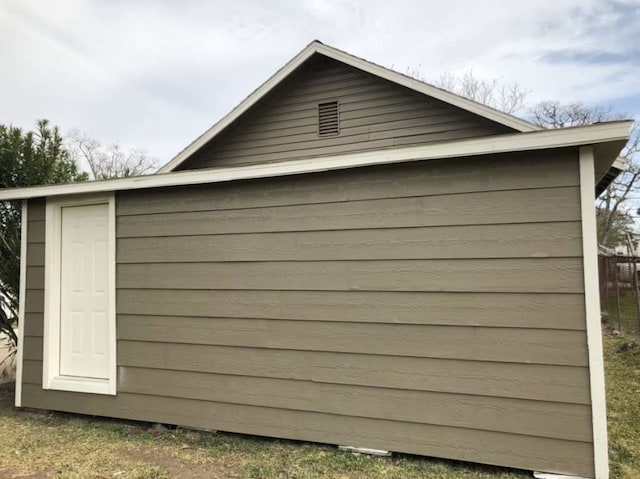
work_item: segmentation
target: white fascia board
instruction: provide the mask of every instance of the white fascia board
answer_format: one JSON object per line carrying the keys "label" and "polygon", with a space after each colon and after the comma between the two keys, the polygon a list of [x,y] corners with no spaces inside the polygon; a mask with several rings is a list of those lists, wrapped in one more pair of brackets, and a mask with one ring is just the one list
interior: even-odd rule
{"label": "white fascia board", "polygon": [[72,194],[79,194],[201,184],[302,174],[366,166],[482,155],[499,153],[558,148],[603,143],[628,139],[631,121],[621,121],[580,127],[511,134],[394,149],[390,149],[254,165],[184,171],[100,181],[59,185],[52,185],[0,190],[0,201]]}
{"label": "white fascia board", "polygon": [[596,217],[593,193],[595,188],[594,175],[594,155],[592,146],[582,146],[580,150],[579,160],[580,180],[583,259],[587,342],[591,400],[595,479],[609,479],[606,405],[601,317],[599,291],[598,254]]}
{"label": "white fascia board", "polygon": [[541,130],[542,128],[519,118],[449,92],[416,79],[375,64],[314,40],[304,49],[247,97],[228,114],[206,131],[168,162],[159,169],[158,173],[164,173],[172,171],[238,118],[267,94],[314,54],[318,53],[397,84],[440,100],[514,129],[520,132],[527,132]]}

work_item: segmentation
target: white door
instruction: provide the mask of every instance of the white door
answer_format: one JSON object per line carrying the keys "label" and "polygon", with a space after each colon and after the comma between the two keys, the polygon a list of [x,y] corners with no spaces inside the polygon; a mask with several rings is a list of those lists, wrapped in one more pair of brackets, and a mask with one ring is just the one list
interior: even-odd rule
{"label": "white door", "polygon": [[61,208],[60,309],[60,355],[59,374],[63,376],[104,379],[109,377],[109,322],[108,253],[109,208],[107,203],[82,206],[69,206]]}

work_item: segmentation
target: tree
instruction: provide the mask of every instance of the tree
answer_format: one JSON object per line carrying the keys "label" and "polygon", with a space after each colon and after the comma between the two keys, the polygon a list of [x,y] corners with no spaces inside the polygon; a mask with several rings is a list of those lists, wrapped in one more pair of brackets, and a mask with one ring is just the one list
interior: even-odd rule
{"label": "tree", "polygon": [[117,144],[103,145],[98,141],[77,130],[72,130],[67,137],[70,150],[74,158],[79,162],[86,162],[90,171],[92,179],[99,180],[113,178],[135,176],[153,173],[157,168],[157,160],[150,157],[143,151],[135,149],[124,149]]}
{"label": "tree", "polygon": [[[76,163],[65,148],[58,127],[50,126],[47,120],[38,120],[35,132],[26,132],[16,127],[0,125],[0,187],[4,188],[83,181],[88,180],[88,175],[80,171]],[[20,202],[1,202],[0,207],[0,331],[9,338],[11,348],[15,348],[18,339],[13,329],[18,320],[18,304],[20,263],[21,207]]]}
{"label": "tree", "polygon": [[614,113],[612,109],[597,105],[590,106],[580,102],[575,102],[563,104],[556,101],[542,101],[534,106],[530,111],[534,123],[545,128],[561,128],[587,125],[605,121],[620,120],[629,118],[627,114]]}
{"label": "tree", "polygon": [[[472,69],[460,76],[450,72],[445,72],[427,82],[437,87],[510,114],[515,114],[523,110],[526,106],[526,100],[530,91],[523,88],[517,83],[504,84],[499,78],[489,79],[480,78],[474,74]],[[412,76],[422,81],[426,81],[418,69],[406,72]]]}
{"label": "tree", "polygon": [[[624,211],[618,211],[614,214],[610,214],[607,210],[601,207],[597,207],[596,211],[597,227],[599,235],[604,231],[608,232],[607,237],[602,240],[599,244],[612,248],[618,245],[626,244],[627,238],[627,234],[632,231],[634,223],[633,217],[628,213]],[[608,220],[611,224],[605,224]]]}
{"label": "tree", "polygon": [[[598,239],[599,243],[608,246],[615,246],[624,240],[626,233],[633,231],[633,209],[638,210],[638,206],[631,201],[633,196],[640,188],[638,181],[640,177],[640,128],[636,122],[632,129],[630,139],[619,156],[626,160],[627,169],[620,174],[598,198],[596,202],[597,209]],[[609,108],[588,105],[578,102],[563,104],[558,102],[546,101],[533,106],[531,113],[535,123],[546,128],[560,128],[586,125],[606,121],[628,119],[629,115],[614,112]]]}

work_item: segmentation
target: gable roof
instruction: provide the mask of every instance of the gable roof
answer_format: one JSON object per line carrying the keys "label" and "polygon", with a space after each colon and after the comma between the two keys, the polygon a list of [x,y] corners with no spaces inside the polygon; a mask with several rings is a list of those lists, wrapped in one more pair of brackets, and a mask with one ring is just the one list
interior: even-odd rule
{"label": "gable roof", "polygon": [[172,171],[220,133],[277,86],[295,70],[314,55],[319,54],[392,82],[415,91],[442,101],[513,129],[519,132],[528,132],[540,130],[541,128],[524,120],[452,93],[408,76],[383,67],[324,44],[316,40],[311,43],[270,78],[253,92],[229,113],[180,152],[170,161],[160,168],[159,173]]}

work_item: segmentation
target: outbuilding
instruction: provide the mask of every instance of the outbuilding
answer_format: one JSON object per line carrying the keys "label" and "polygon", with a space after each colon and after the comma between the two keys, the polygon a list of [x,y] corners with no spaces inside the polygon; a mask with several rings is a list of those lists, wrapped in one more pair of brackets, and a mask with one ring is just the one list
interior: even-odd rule
{"label": "outbuilding", "polygon": [[153,176],[0,191],[0,200],[23,201],[20,329],[16,406],[174,424],[183,426],[387,450],[600,479],[608,477],[605,399],[598,288],[594,198],[623,167],[616,158],[628,138],[630,121],[554,130],[544,129],[314,41],[284,67]]}

